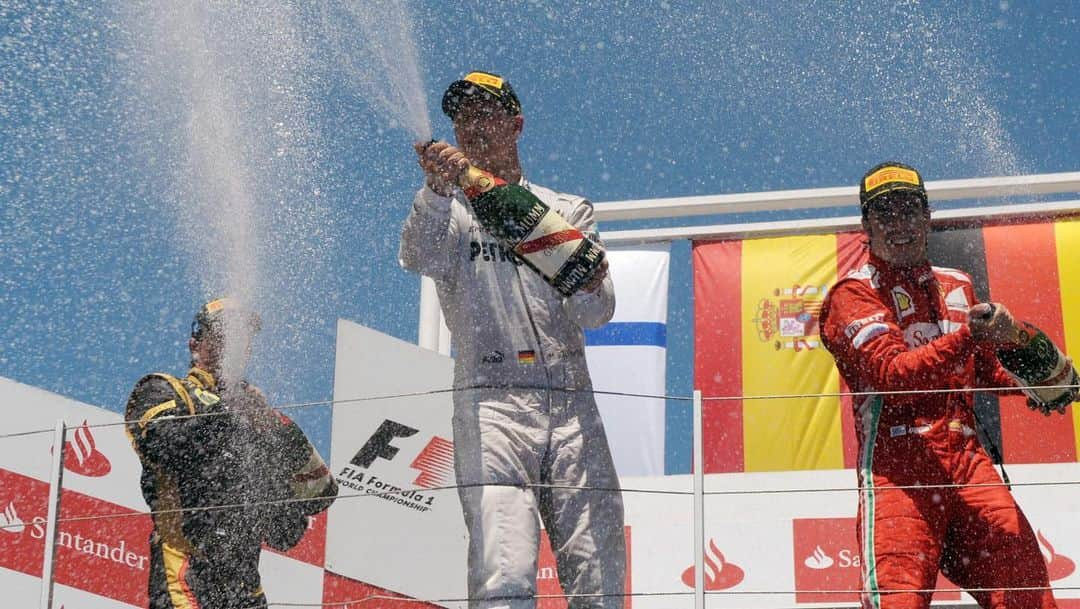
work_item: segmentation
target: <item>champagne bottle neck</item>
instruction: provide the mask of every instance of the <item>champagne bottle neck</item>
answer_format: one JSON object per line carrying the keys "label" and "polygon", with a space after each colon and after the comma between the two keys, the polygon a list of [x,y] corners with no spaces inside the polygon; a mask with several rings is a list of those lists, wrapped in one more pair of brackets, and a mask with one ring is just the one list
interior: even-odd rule
{"label": "champagne bottle neck", "polygon": [[462,175],[459,182],[466,196],[470,201],[474,199],[498,186],[506,185],[506,181],[488,172],[471,165]]}

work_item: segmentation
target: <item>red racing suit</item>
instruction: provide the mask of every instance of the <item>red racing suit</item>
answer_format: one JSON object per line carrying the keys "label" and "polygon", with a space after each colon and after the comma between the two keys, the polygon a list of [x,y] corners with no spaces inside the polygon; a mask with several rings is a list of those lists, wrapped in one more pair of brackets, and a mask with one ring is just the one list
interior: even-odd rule
{"label": "red racing suit", "polygon": [[[967,590],[983,608],[1056,608],[1051,591],[977,591],[984,588],[1048,587],[1048,571],[1031,526],[1005,486],[975,486],[943,488],[937,485],[1001,485],[1001,480],[976,435],[972,392],[892,394],[886,392],[900,391],[1015,386],[990,349],[977,344],[967,324],[969,307],[976,303],[970,278],[961,271],[924,265],[902,269],[892,267],[872,255],[867,263],[837,283],[826,298],[821,315],[821,337],[846,382],[854,392],[882,392],[854,399],[860,493],[858,534],[863,560],[863,608],[928,608],[933,593],[914,591],[934,589],[939,569],[950,581]],[[935,487],[922,490],[910,486]]]}

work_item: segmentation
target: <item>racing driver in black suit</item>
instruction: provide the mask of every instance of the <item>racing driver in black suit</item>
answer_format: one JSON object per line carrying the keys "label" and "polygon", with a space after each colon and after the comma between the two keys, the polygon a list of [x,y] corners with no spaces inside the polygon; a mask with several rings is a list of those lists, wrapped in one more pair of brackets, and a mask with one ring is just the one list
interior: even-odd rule
{"label": "racing driver in black suit", "polygon": [[252,339],[262,323],[258,315],[230,297],[206,303],[195,317],[189,342],[193,366],[184,378],[156,372],[139,379],[126,405],[126,430],[142,464],[141,488],[152,513],[154,526],[150,539],[149,609],[248,609],[267,606],[258,570],[262,543],[282,552],[297,544],[307,529],[308,517],[328,508],[338,489],[325,464],[296,424],[269,406],[262,392],[242,378]]}

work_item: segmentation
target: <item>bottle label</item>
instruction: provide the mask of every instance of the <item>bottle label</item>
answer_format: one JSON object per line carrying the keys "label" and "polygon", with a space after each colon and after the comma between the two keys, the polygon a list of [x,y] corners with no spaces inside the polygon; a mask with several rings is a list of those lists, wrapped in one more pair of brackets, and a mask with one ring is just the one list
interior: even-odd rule
{"label": "bottle label", "polygon": [[566,261],[557,275],[552,278],[549,282],[561,293],[568,296],[573,294],[592,274],[602,261],[604,257],[604,252],[602,248],[591,240],[586,238],[582,240],[578,249]]}
{"label": "bottle label", "polygon": [[554,211],[548,208],[525,238],[513,248],[515,253],[531,262],[547,277],[554,277],[577,249],[585,238],[582,233],[564,220]]}

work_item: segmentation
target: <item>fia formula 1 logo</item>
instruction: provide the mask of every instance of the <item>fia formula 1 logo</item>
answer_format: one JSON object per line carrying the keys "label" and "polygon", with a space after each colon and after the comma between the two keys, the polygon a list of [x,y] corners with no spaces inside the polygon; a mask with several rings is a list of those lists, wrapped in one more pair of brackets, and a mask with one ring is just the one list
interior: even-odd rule
{"label": "fia formula 1 logo", "polygon": [[[438,436],[433,436],[414,458],[409,467],[421,472],[412,483],[423,488],[434,488],[448,482],[453,469],[453,443],[446,439]],[[419,430],[386,418],[374,433],[354,456],[349,464],[365,469],[370,469],[377,459],[392,460],[398,455],[400,449],[392,443],[395,439],[413,437]]]}
{"label": "fia formula 1 logo", "polygon": [[393,465],[408,442],[401,442],[419,434],[419,429],[385,418],[336,477],[337,482],[344,487],[374,495],[401,506],[421,512],[428,512],[436,502],[436,494],[420,492],[425,489],[438,489],[452,483],[453,463],[453,443],[447,439],[434,435],[420,449],[414,441],[411,449],[414,453],[408,467],[419,472],[411,482],[404,476],[401,467]]}

